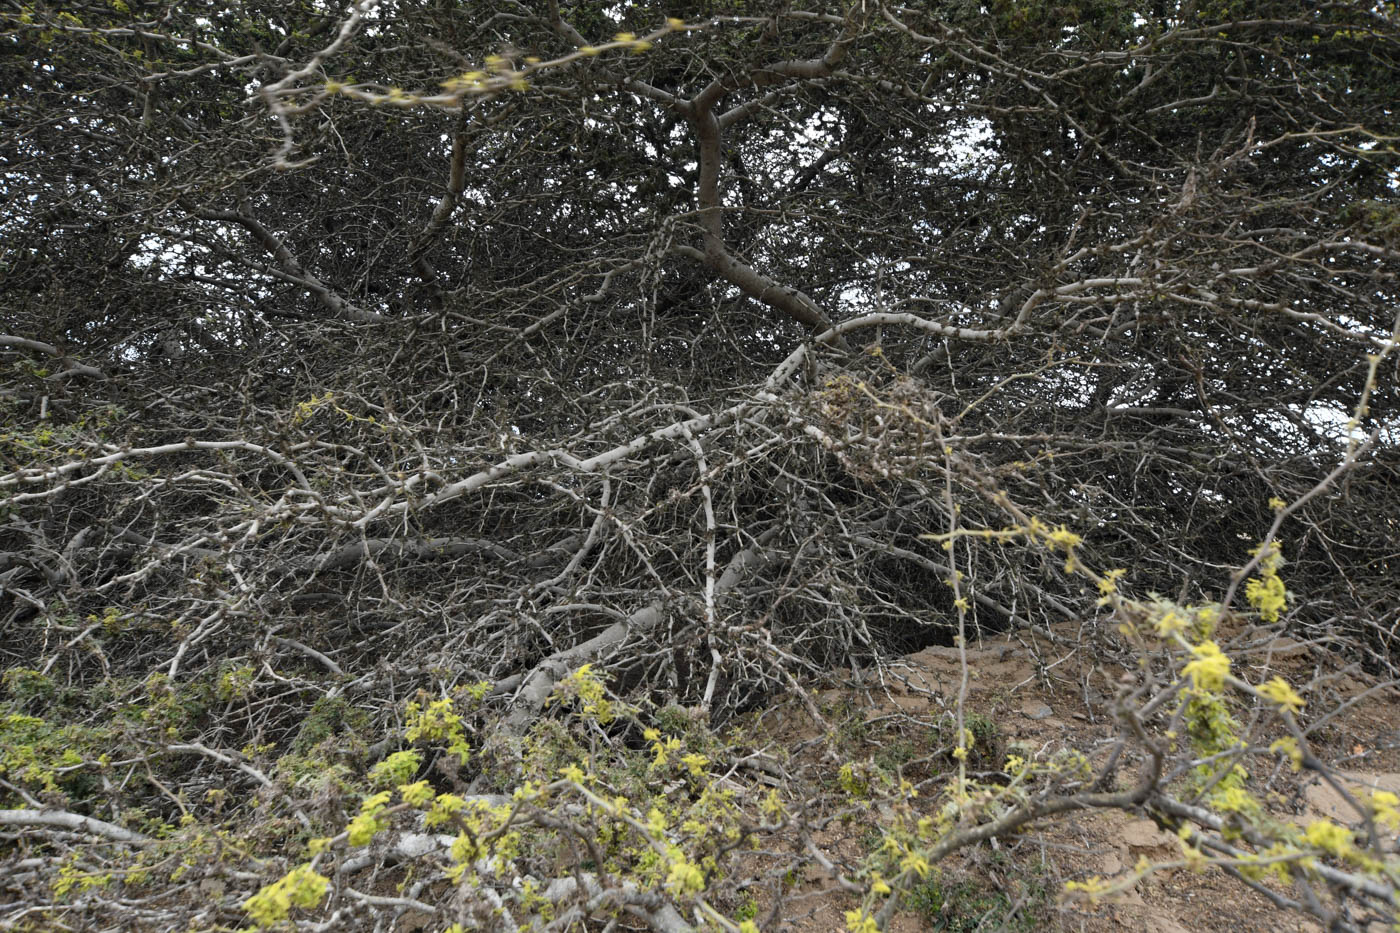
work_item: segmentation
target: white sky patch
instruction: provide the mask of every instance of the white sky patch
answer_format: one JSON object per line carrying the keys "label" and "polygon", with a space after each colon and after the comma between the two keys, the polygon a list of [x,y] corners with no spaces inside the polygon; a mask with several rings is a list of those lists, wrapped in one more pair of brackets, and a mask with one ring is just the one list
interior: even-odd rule
{"label": "white sky patch", "polygon": [[987,166],[997,155],[992,143],[996,135],[990,120],[978,117],[969,119],[950,132],[939,147],[943,154],[938,167],[947,174],[960,175],[975,172]]}

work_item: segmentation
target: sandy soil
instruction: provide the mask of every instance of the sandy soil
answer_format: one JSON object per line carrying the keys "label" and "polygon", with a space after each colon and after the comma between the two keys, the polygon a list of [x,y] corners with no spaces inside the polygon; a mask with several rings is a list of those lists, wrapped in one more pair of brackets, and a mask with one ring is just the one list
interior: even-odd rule
{"label": "sandy soil", "polygon": [[[893,931],[1056,928],[1089,931],[1137,930],[1152,933],[1228,930],[1237,933],[1321,930],[1314,922],[1283,911],[1218,870],[1165,869],[1148,876],[1111,901],[1092,906],[1063,899],[1064,882],[1093,876],[1126,878],[1142,856],[1156,862],[1180,857],[1178,842],[1144,815],[1113,811],[1084,814],[1025,833],[1009,844],[967,852],[944,865],[940,884],[949,893],[944,913],[902,911],[891,926]],[[1059,642],[1023,634],[985,640],[969,650],[969,712],[995,724],[994,754],[1004,757],[1006,746],[1035,748],[1046,753],[1072,746],[1093,755],[1110,745],[1116,729],[1103,719],[1105,690],[1111,690],[1113,661],[1068,646],[1094,642],[1082,632],[1063,630]],[[1229,632],[1232,644],[1252,646],[1237,659],[1236,672],[1257,683],[1279,673],[1295,684],[1313,682],[1312,707],[1326,710],[1347,699],[1356,701],[1314,734],[1314,752],[1342,773],[1349,788],[1376,787],[1400,791],[1400,695],[1322,651],[1264,632]],[[857,725],[843,752],[876,756],[893,752],[915,757],[957,698],[960,667],[955,648],[929,648],[900,660],[882,684],[867,676],[863,685],[824,691],[817,699],[823,710],[845,711],[845,731],[854,708]],[[1340,794],[1314,776],[1280,767],[1275,773],[1251,776],[1255,789],[1278,818],[1304,822],[1322,815],[1349,822],[1355,816]],[[852,896],[833,891],[828,873],[815,866],[798,884],[783,909],[782,931],[829,933],[844,929],[843,912],[857,904]],[[757,725],[778,744],[817,757],[823,748],[802,705],[795,702],[761,716]],[[836,862],[854,866],[869,848],[873,819],[830,828],[814,839]],[[953,902],[982,896],[1001,895],[1002,906],[1026,903],[1026,910],[993,910],[979,928],[977,915]]]}

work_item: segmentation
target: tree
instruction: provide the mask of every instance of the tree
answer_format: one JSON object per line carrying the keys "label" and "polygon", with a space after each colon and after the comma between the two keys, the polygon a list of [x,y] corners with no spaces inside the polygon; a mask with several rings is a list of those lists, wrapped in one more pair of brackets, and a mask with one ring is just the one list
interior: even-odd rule
{"label": "tree", "polygon": [[[90,833],[105,846],[217,823],[223,792],[235,796],[251,856],[292,853],[295,833],[339,839],[256,901],[266,923],[322,902],[321,876],[352,813],[370,837],[393,821],[361,785],[368,767],[405,785],[430,773],[420,752],[395,752],[403,725],[431,746],[436,790],[486,799],[540,774],[540,746],[568,696],[597,740],[637,749],[645,703],[689,708],[715,726],[840,669],[873,672],[909,648],[1084,619],[1094,645],[1157,630],[1139,688],[1120,707],[1124,747],[1143,750],[1145,782],[1092,801],[1061,773],[1023,807],[1025,820],[1089,806],[1142,806],[1230,846],[1229,818],[1168,792],[1172,761],[1207,759],[1229,775],[1235,747],[1167,749],[1153,710],[1217,718],[1210,619],[1251,618],[1335,646],[1389,677],[1397,612],[1397,274],[1400,264],[1398,17],[1392,3],[948,2],[648,5],[399,2],[184,4],[122,1],[15,6],[3,17],[4,239],[0,343],[7,375],[0,537],[8,722],[4,823]],[[656,929],[688,929],[706,896],[651,826],[665,884],[563,872],[547,898],[578,920],[622,904]],[[1301,905],[1339,928],[1392,910],[1378,881],[1334,844],[1331,876],[1288,862]],[[281,872],[242,864],[238,897],[191,906],[172,893],[117,920],[135,928],[238,923],[240,900]],[[529,914],[519,894],[481,883],[442,917],[485,924],[491,906]],[[342,914],[407,909],[336,889]],[[526,795],[534,832],[565,816]],[[51,882],[72,845],[58,840],[38,874]],[[272,816],[255,832],[247,792],[264,793]],[[506,839],[520,814],[474,832]],[[116,760],[147,777],[111,781]]]}

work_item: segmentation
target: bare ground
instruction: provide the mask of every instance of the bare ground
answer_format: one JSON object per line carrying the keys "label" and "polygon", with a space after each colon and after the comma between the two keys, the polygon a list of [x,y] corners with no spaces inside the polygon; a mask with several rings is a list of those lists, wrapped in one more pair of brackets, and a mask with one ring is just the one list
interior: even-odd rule
{"label": "bare ground", "polygon": [[[1217,869],[1167,868],[1150,874],[1115,897],[1095,905],[1064,897],[1064,882],[1089,878],[1128,879],[1141,858],[1164,863],[1181,857],[1178,841],[1143,814],[1106,811],[1081,814],[1028,831],[1011,841],[967,851],[945,863],[914,904],[897,915],[890,928],[898,933],[929,929],[954,931],[1062,929],[1101,933],[1126,929],[1162,933],[1225,930],[1241,933],[1321,930],[1312,920],[1286,912]],[[968,650],[968,715],[990,738],[985,757],[1004,756],[1008,747],[1048,755],[1061,748],[1077,748],[1093,757],[1110,746],[1116,730],[1104,717],[1105,701],[1126,660],[1091,657],[1079,647],[1097,641],[1092,632],[1062,626],[1050,639],[1022,634],[985,639]],[[1232,644],[1249,646],[1237,652],[1236,670],[1256,684],[1279,673],[1294,683],[1312,683],[1310,707],[1343,709],[1312,734],[1314,752],[1353,786],[1400,790],[1400,694],[1323,649],[1261,631],[1228,632]],[[851,686],[823,692],[817,699],[845,754],[905,765],[907,773],[936,779],[937,766],[920,772],[920,756],[927,756],[958,695],[961,665],[955,648],[929,648],[901,659],[885,677],[851,678]],[[1271,773],[1251,775],[1251,786],[1276,818],[1304,822],[1322,815],[1349,822],[1354,816],[1341,796],[1317,777],[1280,766]],[[833,889],[830,873],[814,866],[788,893],[777,929],[802,933],[844,930],[844,912],[858,905],[858,897]],[[758,716],[755,730],[817,770],[831,765],[830,747],[800,703],[793,700]],[[878,836],[873,818],[834,824],[813,840],[840,865],[854,868]]]}

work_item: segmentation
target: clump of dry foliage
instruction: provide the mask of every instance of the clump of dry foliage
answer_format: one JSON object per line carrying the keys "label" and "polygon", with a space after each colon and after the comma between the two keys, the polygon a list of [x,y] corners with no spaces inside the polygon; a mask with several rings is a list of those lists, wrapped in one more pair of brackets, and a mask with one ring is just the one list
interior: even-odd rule
{"label": "clump of dry foliage", "polygon": [[[1309,740],[1338,711],[1312,683],[1243,677],[1224,631],[1283,634],[1366,669],[1382,697],[1395,671],[1400,502],[1397,420],[1400,308],[1400,19],[1393,3],[874,2],[598,4],[97,0],[0,9],[0,192],[0,669],[0,923],[7,929],[780,930],[798,880],[815,873],[849,905],[849,930],[881,930],[950,854],[1096,808],[1145,813],[1180,835],[1181,863],[1223,872],[1335,930],[1395,921],[1400,799],[1351,793],[1351,822],[1278,823],[1259,802],[1258,781],[1276,768],[1332,774]],[[834,726],[813,687],[846,675],[879,692],[900,653],[1018,629],[1060,640],[1067,618],[1115,673],[1101,706],[1119,733],[1106,755],[981,752],[963,684],[912,769],[850,757],[836,735],[806,759],[776,745],[752,716],[785,696]],[[869,848],[854,858],[822,848],[822,829],[852,819],[870,826]],[[1082,879],[1078,897],[1109,897],[1112,883]]]}

